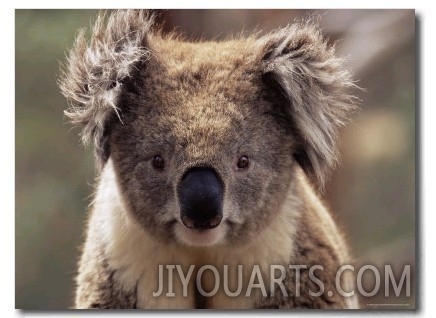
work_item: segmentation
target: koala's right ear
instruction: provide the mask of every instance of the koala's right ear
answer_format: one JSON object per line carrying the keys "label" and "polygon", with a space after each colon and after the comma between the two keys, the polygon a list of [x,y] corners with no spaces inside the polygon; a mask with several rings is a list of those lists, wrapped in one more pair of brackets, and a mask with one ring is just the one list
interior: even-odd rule
{"label": "koala's right ear", "polygon": [[338,127],[346,123],[348,119],[350,111],[355,108],[353,96],[349,94],[348,88],[354,87],[350,74],[342,68],[343,60],[334,56],[334,47],[329,46],[319,30],[309,23],[297,23],[275,31],[259,39],[262,68],[264,76],[268,76],[284,95],[287,102],[286,108],[296,128],[295,135],[298,145],[294,150],[294,156],[312,181],[319,189],[323,188],[329,172],[339,159],[337,148],[337,141]]}
{"label": "koala's right ear", "polygon": [[149,54],[147,47],[148,35],[154,22],[153,15],[143,10],[120,10],[112,13],[108,16],[105,12],[99,14],[92,30],[90,41],[86,40],[84,30],[80,31],[64,65],[61,70],[61,76],[59,80],[59,85],[63,94],[67,99],[70,107],[65,113],[72,123],[83,126],[82,139],[85,145],[94,139],[97,158],[103,164],[109,157],[107,146],[107,132],[105,132],[105,123],[115,113],[121,120],[117,103],[122,87],[122,81],[131,74],[132,70],[138,62],[146,60]]}

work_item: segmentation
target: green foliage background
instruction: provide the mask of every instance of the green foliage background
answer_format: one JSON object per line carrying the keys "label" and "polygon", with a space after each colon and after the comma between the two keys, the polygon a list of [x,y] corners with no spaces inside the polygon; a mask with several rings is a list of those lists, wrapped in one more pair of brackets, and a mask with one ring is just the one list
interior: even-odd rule
{"label": "green foliage background", "polygon": [[66,101],[60,93],[56,83],[59,72],[59,63],[64,60],[66,48],[70,47],[79,26],[88,26],[96,11],[68,10],[18,10],[16,14],[16,307],[37,309],[58,308],[66,308],[72,305],[72,284],[78,252],[78,248],[82,240],[83,224],[93,181],[93,163],[91,151],[82,151],[76,130],[67,125],[63,112],[66,107]]}

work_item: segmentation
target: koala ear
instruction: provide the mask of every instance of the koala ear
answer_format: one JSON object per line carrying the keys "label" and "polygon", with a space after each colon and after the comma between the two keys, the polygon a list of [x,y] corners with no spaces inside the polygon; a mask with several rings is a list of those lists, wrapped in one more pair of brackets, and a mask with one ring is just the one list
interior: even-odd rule
{"label": "koala ear", "polygon": [[100,13],[93,27],[89,42],[85,37],[84,29],[80,31],[73,47],[69,53],[67,61],[62,67],[59,85],[63,94],[68,100],[70,107],[65,113],[72,123],[83,126],[82,139],[85,145],[94,138],[97,158],[104,163],[109,155],[107,147],[108,133],[105,129],[105,123],[115,115],[121,120],[117,103],[122,87],[123,80],[131,74],[132,70],[138,62],[146,60],[149,54],[147,50],[147,36],[154,22],[153,16],[146,11],[138,10],[123,10],[113,12],[109,16],[104,12]]}
{"label": "koala ear", "polygon": [[286,27],[269,34],[259,39],[261,50],[262,73],[276,83],[284,94],[287,103],[286,108],[290,115],[297,131],[298,146],[294,156],[311,180],[322,190],[330,171],[337,163],[339,159],[337,148],[338,127],[345,124],[351,111],[355,108],[353,102],[354,98],[347,92],[348,88],[354,86],[349,73],[342,69],[342,60],[334,56],[334,47],[329,47],[326,41],[316,27],[308,23],[304,24],[297,23]]}

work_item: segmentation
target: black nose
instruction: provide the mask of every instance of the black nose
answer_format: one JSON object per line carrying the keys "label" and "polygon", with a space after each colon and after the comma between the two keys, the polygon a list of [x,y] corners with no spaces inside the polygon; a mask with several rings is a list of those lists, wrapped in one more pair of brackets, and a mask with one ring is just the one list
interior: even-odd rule
{"label": "black nose", "polygon": [[179,197],[181,209],[181,220],[186,227],[193,229],[205,230],[214,228],[220,224],[222,218],[223,190],[223,183],[215,171],[210,168],[192,168],[184,174],[179,187]]}

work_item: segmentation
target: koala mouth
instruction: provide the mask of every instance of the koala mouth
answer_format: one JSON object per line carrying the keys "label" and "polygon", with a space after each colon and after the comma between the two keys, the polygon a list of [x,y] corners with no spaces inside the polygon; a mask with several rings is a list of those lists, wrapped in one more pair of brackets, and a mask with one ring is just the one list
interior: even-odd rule
{"label": "koala mouth", "polygon": [[220,224],[222,219],[222,215],[217,215],[211,219],[206,221],[207,222],[202,223],[195,221],[191,220],[190,218],[185,215],[184,214],[181,218],[182,223],[189,229],[194,230],[203,231],[212,229],[216,227]]}
{"label": "koala mouth", "polygon": [[187,245],[192,246],[199,246],[197,247],[206,246],[210,246],[219,244],[224,242],[226,231],[225,224],[221,224],[213,228],[209,229],[191,229],[184,225],[179,223],[175,230],[175,234],[178,241]]}
{"label": "koala mouth", "polygon": [[224,190],[223,183],[214,169],[210,168],[195,167],[188,170],[183,176],[178,188],[180,207],[180,220],[187,229],[204,232],[218,227],[222,220],[223,216],[223,194]]}

